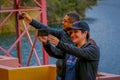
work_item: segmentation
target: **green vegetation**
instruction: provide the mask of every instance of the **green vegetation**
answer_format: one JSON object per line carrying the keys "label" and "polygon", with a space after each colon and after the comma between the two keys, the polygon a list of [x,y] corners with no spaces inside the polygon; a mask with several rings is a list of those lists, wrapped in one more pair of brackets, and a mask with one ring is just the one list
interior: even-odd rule
{"label": "green vegetation", "polygon": [[54,24],[61,22],[61,17],[62,19],[64,15],[69,12],[76,12],[80,14],[83,20],[84,18],[85,20],[85,13],[86,9],[89,9],[87,8],[91,9],[91,7],[97,4],[97,0],[54,0],[50,1],[52,0],[47,0],[47,9],[48,19],[48,23],[51,24],[51,23]]}
{"label": "green vegetation", "polygon": [[[91,9],[91,7],[97,4],[97,0],[46,0],[47,4],[47,12],[48,24],[51,25],[59,24],[61,21],[64,15],[69,12],[75,12],[79,13],[83,20],[84,18],[85,20],[86,15],[85,17],[85,13],[87,9]],[[0,31],[0,34],[10,32],[15,32],[15,19],[13,15],[7,22],[4,26]],[[27,6],[31,7],[30,6],[34,7],[38,6],[32,1],[34,0],[21,0],[21,5],[19,6]],[[10,6],[7,1],[3,0],[0,0],[0,8],[7,7],[9,7]],[[4,18],[9,14],[7,13],[0,13],[0,24]],[[31,14],[29,15],[33,17],[34,16],[38,13],[38,11],[34,11],[33,13],[32,11],[27,13]],[[24,29],[23,25],[21,23],[22,28],[21,26],[21,31],[25,30]],[[13,1],[15,0],[10,0]]]}

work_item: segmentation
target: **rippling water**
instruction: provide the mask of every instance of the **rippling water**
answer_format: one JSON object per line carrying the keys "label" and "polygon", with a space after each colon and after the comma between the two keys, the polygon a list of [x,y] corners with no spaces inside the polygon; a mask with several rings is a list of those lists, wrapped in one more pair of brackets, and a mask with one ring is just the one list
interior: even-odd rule
{"label": "rippling water", "polygon": [[[97,5],[97,6],[92,7],[92,9],[91,10],[87,10],[86,15],[87,16],[86,20],[89,24],[91,29],[91,37],[96,41],[99,46],[101,50],[101,55],[99,67],[99,71],[111,73],[116,74],[120,74],[120,58],[119,60],[120,54],[120,37],[119,39],[120,31],[120,12],[120,0],[100,0]],[[7,50],[9,49],[12,44],[15,40],[15,34],[8,34],[10,35],[6,35],[0,36],[0,46],[1,46]],[[29,53],[31,49],[29,42],[28,43],[27,38],[25,35],[22,40],[22,46],[25,46],[22,49],[23,61],[23,65],[25,65],[28,58]],[[38,40],[35,47],[37,50],[37,52],[39,57],[42,63],[41,48],[41,44]],[[32,59],[30,65],[37,65],[36,61],[34,57],[34,55]],[[50,58],[50,64],[54,64],[56,60],[54,58]],[[11,55],[16,56],[16,49],[15,47],[11,53]],[[33,40],[34,38],[35,32],[34,32],[30,34]],[[0,54],[4,54],[1,52],[0,50]]]}

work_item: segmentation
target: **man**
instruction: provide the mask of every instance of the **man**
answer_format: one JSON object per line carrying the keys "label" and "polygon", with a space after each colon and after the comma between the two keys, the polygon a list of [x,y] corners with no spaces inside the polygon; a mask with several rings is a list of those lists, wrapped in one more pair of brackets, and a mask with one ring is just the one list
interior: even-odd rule
{"label": "man", "polygon": [[[56,30],[47,26],[43,25],[45,24],[40,23],[33,19],[28,15],[25,13],[23,13],[23,17],[25,21],[26,21],[31,25],[37,29],[41,29],[44,30],[42,29],[46,30],[51,34],[55,36],[62,41],[66,43],[72,44],[72,42],[69,36],[67,35],[66,30],[75,22],[79,21],[80,19],[79,15],[75,13],[70,13],[66,14],[64,18],[63,17],[62,25],[62,29],[64,30]],[[57,63],[56,61],[57,71],[57,80],[65,80],[65,74],[66,62],[69,58],[69,55],[66,55],[65,52],[64,52],[59,49],[58,49],[52,45],[48,44],[44,44],[43,42],[43,45],[45,49],[49,55],[58,59]],[[39,31],[40,33],[40,30]]]}

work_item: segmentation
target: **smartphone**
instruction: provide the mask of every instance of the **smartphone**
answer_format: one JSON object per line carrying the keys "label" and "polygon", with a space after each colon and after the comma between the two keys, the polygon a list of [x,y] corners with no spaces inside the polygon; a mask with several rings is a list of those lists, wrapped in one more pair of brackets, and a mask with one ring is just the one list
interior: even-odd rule
{"label": "smartphone", "polygon": [[49,35],[49,31],[45,29],[38,29],[38,36],[48,36]]}

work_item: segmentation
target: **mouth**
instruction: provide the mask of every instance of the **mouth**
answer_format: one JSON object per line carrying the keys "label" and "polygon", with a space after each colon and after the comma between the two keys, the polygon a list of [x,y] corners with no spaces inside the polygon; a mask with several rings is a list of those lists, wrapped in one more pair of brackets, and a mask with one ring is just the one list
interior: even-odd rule
{"label": "mouth", "polygon": [[77,37],[73,36],[75,37],[71,37],[72,41],[76,41],[77,39]]}
{"label": "mouth", "polygon": [[75,37],[71,37],[72,40],[74,41],[76,38]]}

